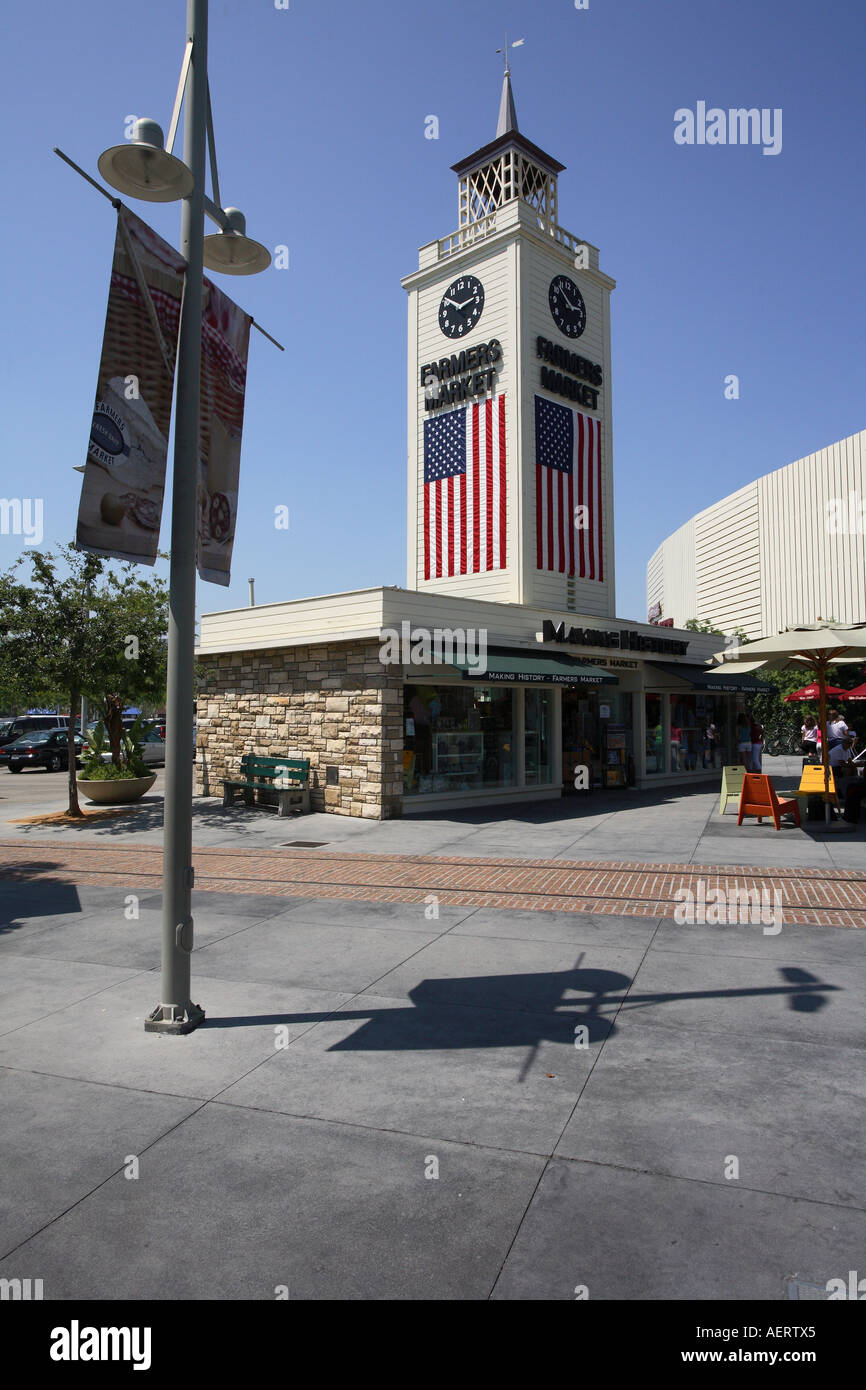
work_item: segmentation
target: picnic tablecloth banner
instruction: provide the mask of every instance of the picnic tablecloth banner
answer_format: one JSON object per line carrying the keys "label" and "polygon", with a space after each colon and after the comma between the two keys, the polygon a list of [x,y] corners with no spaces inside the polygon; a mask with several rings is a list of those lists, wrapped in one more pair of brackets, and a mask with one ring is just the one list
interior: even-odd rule
{"label": "picnic tablecloth banner", "polygon": [[78,514],[76,541],[79,548],[94,554],[153,565],[156,559],[162,511],[176,354],[185,264],[182,256],[123,205],[119,210],[99,376]]}
{"label": "picnic tablecloth banner", "polygon": [[249,340],[252,318],[205,277],[204,286],[199,447],[198,520],[196,558],[198,573],[203,580],[227,586],[230,582],[230,567],[237,515],[240,459]]}

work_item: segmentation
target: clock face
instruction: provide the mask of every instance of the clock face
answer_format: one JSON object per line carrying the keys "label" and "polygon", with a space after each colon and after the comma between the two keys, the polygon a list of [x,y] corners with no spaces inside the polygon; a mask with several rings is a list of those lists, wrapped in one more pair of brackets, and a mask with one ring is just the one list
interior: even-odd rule
{"label": "clock face", "polygon": [[555,323],[562,333],[571,338],[577,338],[583,333],[586,326],[586,307],[582,296],[577,286],[571,278],[565,275],[558,275],[551,282],[549,289],[549,303],[550,311]]}
{"label": "clock face", "polygon": [[484,301],[484,288],[480,281],[472,275],[465,275],[454,281],[447,289],[440,303],[438,316],[440,329],[446,336],[453,339],[465,336],[478,322],[483,311]]}

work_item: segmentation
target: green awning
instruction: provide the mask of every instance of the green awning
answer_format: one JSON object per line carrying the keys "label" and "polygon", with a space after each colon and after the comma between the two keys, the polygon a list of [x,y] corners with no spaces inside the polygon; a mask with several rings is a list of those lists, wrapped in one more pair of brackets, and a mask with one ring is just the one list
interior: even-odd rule
{"label": "green awning", "polygon": [[673,676],[691,685],[694,689],[720,693],[747,693],[751,694],[772,693],[778,688],[773,685],[760,680],[748,673],[737,673],[719,668],[709,668],[687,664],[650,662],[649,665],[669,676]]}
{"label": "green awning", "polygon": [[618,684],[618,678],[606,670],[559,654],[524,655],[520,650],[507,654],[488,654],[485,672],[455,663],[462,674],[463,679],[478,684],[500,683],[553,684],[591,686]]}

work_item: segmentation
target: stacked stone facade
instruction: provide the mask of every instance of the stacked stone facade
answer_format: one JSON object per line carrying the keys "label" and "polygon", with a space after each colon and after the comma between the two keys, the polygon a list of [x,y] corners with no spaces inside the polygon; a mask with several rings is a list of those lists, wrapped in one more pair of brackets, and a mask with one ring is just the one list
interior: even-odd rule
{"label": "stacked stone facade", "polygon": [[260,651],[198,656],[201,674],[197,704],[196,790],[203,795],[221,796],[223,777],[238,776],[240,756],[248,752],[310,760],[311,810],[378,819],[402,814],[403,693],[399,669],[383,665],[379,658],[380,639]]}

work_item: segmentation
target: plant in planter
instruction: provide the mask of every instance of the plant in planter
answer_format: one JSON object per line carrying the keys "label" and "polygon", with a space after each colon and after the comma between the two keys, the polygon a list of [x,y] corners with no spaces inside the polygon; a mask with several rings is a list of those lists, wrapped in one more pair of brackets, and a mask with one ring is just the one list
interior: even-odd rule
{"label": "plant in planter", "polygon": [[90,800],[108,804],[115,804],[136,800],[154,784],[155,776],[146,766],[140,753],[141,715],[129,730],[124,732],[121,741],[121,761],[119,765],[109,761],[103,761],[103,755],[110,751],[103,722],[97,723],[90,735],[90,750],[84,761],[83,773],[78,782]]}

